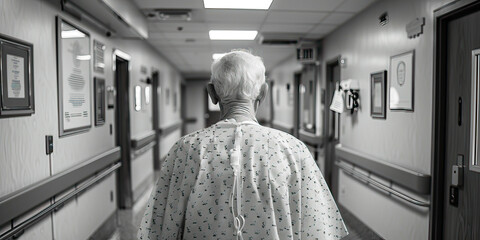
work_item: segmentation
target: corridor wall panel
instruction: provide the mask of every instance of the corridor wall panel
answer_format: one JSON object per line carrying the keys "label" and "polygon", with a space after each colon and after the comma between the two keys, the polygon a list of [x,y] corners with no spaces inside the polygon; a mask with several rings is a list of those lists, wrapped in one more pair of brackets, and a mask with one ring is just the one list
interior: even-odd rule
{"label": "corridor wall panel", "polygon": [[[159,79],[177,88],[176,96],[180,99],[180,83],[182,77],[176,68],[172,65],[151,46],[143,40],[109,38],[103,33],[61,11],[60,1],[44,0],[1,0],[0,5],[0,33],[32,43],[34,47],[34,55],[35,113],[30,117],[0,118],[0,197],[8,194],[73,167],[94,156],[115,147],[115,109],[106,109],[106,123],[101,126],[93,126],[86,132],[60,137],[59,136],[57,82],[56,25],[55,19],[57,15],[90,32],[91,46],[94,39],[105,44],[105,69],[103,73],[91,72],[91,85],[94,77],[104,78],[106,86],[114,86],[114,73],[112,67],[112,49],[119,49],[131,55],[130,86],[141,85],[143,90],[147,84],[143,82],[150,75],[152,66],[162,74],[166,74],[165,78]],[[33,227],[26,230],[20,239],[52,239],[53,230],[57,239],[85,239],[116,210],[116,193],[112,202],[110,198],[110,190],[116,191],[114,175],[88,190],[55,213],[54,219],[47,217]],[[144,110],[135,113],[131,100],[131,135],[136,136],[152,130],[152,103],[148,105],[143,104]],[[162,114],[162,123],[172,123],[180,121],[180,100],[177,100],[178,110],[174,113],[171,107],[167,107]],[[53,135],[54,151],[49,157],[45,152],[45,135]],[[150,151],[145,162],[153,163],[153,157]],[[152,171],[153,167],[142,164],[140,168],[150,167],[144,171]],[[141,72],[141,66],[146,66],[148,70],[146,74]],[[94,110],[92,92],[91,109]],[[131,169],[138,173],[143,169]],[[113,132],[109,132],[111,124]],[[135,183],[142,179],[134,179]],[[175,137],[180,137],[178,133]]]}
{"label": "corridor wall panel", "polygon": [[291,91],[293,94],[294,78],[294,73],[302,70],[302,65],[298,62],[293,54],[290,58],[276,66],[276,67],[270,70],[268,75],[269,79],[274,80],[274,85],[270,90],[273,97],[272,102],[274,111],[273,122],[283,125],[288,126],[294,127],[294,106],[292,101],[292,105],[288,104],[289,93],[286,86],[289,83],[291,87]]}
{"label": "corridor wall panel", "polygon": [[[341,115],[341,131],[340,142],[342,146],[374,156],[385,161],[429,176],[431,169],[432,98],[433,68],[433,11],[450,1],[434,0],[389,0],[376,2],[364,11],[324,38],[322,55],[324,63],[340,55],[347,60],[346,67],[341,68],[341,79],[357,79],[360,85],[360,110],[352,115],[348,112]],[[391,197],[386,197],[369,188],[359,186],[357,182],[340,173],[339,182],[339,202],[372,229],[386,239],[428,239],[428,211],[420,213]],[[390,85],[390,57],[415,49],[414,98],[414,111],[394,111],[387,108],[386,120],[375,119],[370,116],[370,73],[387,70],[387,90]],[[424,33],[417,38],[408,39],[405,27],[412,19],[425,17]],[[387,11],[389,20],[383,27],[379,22],[378,17]],[[364,201],[356,201],[364,196]]]}
{"label": "corridor wall panel", "polygon": [[[450,0],[384,0],[375,2],[366,9],[323,38],[321,45],[321,84],[326,82],[326,63],[340,56],[346,59],[346,66],[341,68],[341,79],[357,79],[360,84],[360,110],[355,113],[346,112],[341,115],[340,142],[344,147],[374,156],[379,159],[430,176],[431,168],[432,100],[433,68],[433,18],[434,10],[452,1]],[[342,173],[339,177],[339,197],[338,202],[350,211],[370,228],[386,239],[428,239],[428,212],[419,212],[399,201],[381,194]],[[390,57],[415,49],[414,111],[393,111],[387,108],[386,120],[375,119],[370,116],[370,73],[387,70],[387,89],[389,88],[390,68],[389,70]],[[293,80],[292,74],[299,68],[294,56],[271,69],[269,76],[280,85]],[[274,120],[284,123],[294,122],[288,117],[293,116],[293,110],[284,104],[287,98],[283,90],[277,91],[275,86],[273,90],[275,111]],[[407,37],[406,26],[412,19],[425,17],[425,25],[421,36],[411,39]],[[389,22],[383,26],[379,23],[379,16],[388,12]],[[281,96],[279,105],[275,101],[277,92]],[[370,199],[376,204],[369,204]],[[366,197],[364,201],[356,200]],[[385,210],[379,211],[378,206]],[[400,220],[392,223],[393,219]],[[387,104],[389,98],[387,92]]]}
{"label": "corridor wall panel", "polygon": [[205,127],[205,119],[204,115],[206,112],[206,100],[207,96],[206,91],[206,86],[208,82],[207,80],[191,80],[187,81],[186,90],[186,96],[183,98],[186,99],[186,104],[183,105],[186,107],[185,112],[187,119],[196,119],[195,123],[186,123],[186,134],[188,134],[201,129]]}

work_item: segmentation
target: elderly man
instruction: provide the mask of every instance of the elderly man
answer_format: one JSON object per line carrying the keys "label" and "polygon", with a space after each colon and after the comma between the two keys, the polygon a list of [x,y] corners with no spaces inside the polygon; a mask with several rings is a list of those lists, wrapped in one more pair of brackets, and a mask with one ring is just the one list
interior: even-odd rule
{"label": "elderly man", "polygon": [[221,119],[218,123],[210,127],[185,136],[175,143],[162,166],[159,179],[148,203],[138,234],[138,239],[332,239],[339,239],[348,234],[341,216],[319,169],[307,148],[302,142],[290,135],[276,130],[260,126],[254,116],[259,105],[266,95],[268,88],[265,82],[265,68],[261,58],[244,51],[233,51],[213,62],[211,80],[207,87],[212,102],[220,105]]}

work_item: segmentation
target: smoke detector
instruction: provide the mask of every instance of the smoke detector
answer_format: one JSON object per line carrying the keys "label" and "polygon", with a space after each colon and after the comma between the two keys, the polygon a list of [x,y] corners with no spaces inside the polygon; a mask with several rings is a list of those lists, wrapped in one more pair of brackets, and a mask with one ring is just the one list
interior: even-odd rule
{"label": "smoke detector", "polygon": [[143,12],[147,19],[151,21],[183,21],[183,22],[187,21],[191,21],[192,11],[189,9],[144,9]]}

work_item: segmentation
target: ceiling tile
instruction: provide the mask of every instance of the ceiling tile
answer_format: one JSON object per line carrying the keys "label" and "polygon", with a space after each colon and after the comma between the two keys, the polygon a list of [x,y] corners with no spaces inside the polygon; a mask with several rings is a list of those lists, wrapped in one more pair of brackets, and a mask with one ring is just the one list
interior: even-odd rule
{"label": "ceiling tile", "polygon": [[[175,22],[177,23],[171,22],[149,22],[149,25],[148,23],[150,33],[153,32],[182,32],[180,31],[191,32],[204,32],[208,31],[208,27],[205,23],[193,22]],[[182,29],[181,31],[177,30],[180,26]]]}
{"label": "ceiling tile", "polygon": [[325,34],[330,32],[336,28],[338,26],[336,25],[331,25],[319,24],[313,29],[308,33],[321,34]]}
{"label": "ceiling tile", "polygon": [[326,12],[319,12],[285,11],[273,11],[268,14],[268,16],[266,19],[267,24],[268,23],[288,23],[292,24],[309,23],[313,24],[318,23],[328,15],[328,13]]}
{"label": "ceiling tile", "polygon": [[267,11],[249,10],[223,10],[217,9],[213,10],[209,9],[205,11],[205,21],[207,22],[236,23],[255,23],[259,24],[263,22],[267,14]]}
{"label": "ceiling tile", "polygon": [[343,0],[291,0],[274,0],[272,5],[270,9],[273,10],[289,10],[293,11],[297,10],[306,11],[332,11],[341,4]]}
{"label": "ceiling tile", "polygon": [[376,1],[374,0],[346,0],[334,11],[345,12],[351,12],[356,13],[361,11]]}
{"label": "ceiling tile", "polygon": [[320,23],[325,24],[333,24],[340,25],[345,22],[349,19],[355,15],[352,13],[341,13],[333,12],[328,16]]}
{"label": "ceiling tile", "polygon": [[306,33],[316,25],[312,24],[279,24],[267,23],[262,26],[261,31],[262,32],[273,32],[284,33],[282,32],[289,33]]}

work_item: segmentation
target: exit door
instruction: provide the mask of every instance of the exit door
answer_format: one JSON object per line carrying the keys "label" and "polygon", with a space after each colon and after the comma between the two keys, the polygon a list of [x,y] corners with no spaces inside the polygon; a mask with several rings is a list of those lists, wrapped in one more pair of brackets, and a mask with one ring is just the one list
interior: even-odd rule
{"label": "exit door", "polygon": [[[478,133],[479,93],[480,75],[480,31],[478,27],[480,20],[480,3],[469,4],[470,1],[460,1],[459,7],[443,13],[443,17],[437,17],[438,26],[437,30],[438,58],[436,92],[435,96],[436,110],[436,131],[434,159],[433,166],[438,175],[434,182],[434,189],[439,188],[437,192],[441,192],[443,196],[437,196],[443,202],[434,207],[432,221],[441,220],[434,228],[433,239],[480,239],[480,172],[474,163],[478,158],[479,142],[474,140]],[[440,163],[435,162],[435,157],[439,158]]]}

